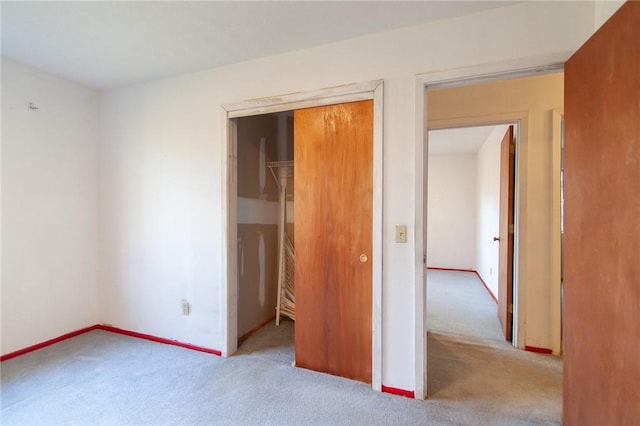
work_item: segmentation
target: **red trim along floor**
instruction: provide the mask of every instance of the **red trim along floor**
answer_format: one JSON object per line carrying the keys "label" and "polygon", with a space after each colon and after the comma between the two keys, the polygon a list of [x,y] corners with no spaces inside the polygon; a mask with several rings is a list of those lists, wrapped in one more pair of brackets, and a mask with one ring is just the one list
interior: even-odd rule
{"label": "red trim along floor", "polygon": [[34,351],[54,344],[68,339],[94,330],[99,329],[99,325],[95,325],[89,327],[65,334],[49,340],[24,348],[1,356],[0,358],[0,362]]}
{"label": "red trim along floor", "polygon": [[532,346],[525,346],[525,351],[544,354],[551,354],[553,353],[552,349],[536,347]]}
{"label": "red trim along floor", "polygon": [[415,399],[415,393],[416,392],[403,389],[388,386],[382,385],[381,390],[383,392],[410,398]]}
{"label": "red trim along floor", "polygon": [[498,302],[497,298],[489,288],[485,282],[477,271],[473,271],[477,276],[481,282],[484,286],[487,291],[496,304],[498,303]]}
{"label": "red trim along floor", "polygon": [[102,325],[98,324],[72,332],[60,336],[16,351],[0,356],[0,362],[43,348],[73,337],[95,330],[101,330],[125,335],[152,341],[159,343],[168,344],[202,352],[209,353],[214,355],[221,356],[221,351],[214,349],[190,344],[142,333],[121,329],[108,325]]}
{"label": "red trim along floor", "polygon": [[[1,362],[38,350],[76,336],[95,330],[101,330],[143,339],[153,341],[159,343],[172,345],[220,356],[221,356],[221,351],[214,349],[199,346],[168,339],[146,334],[118,328],[108,325],[97,324],[89,327],[74,331],[40,343],[0,356],[0,362]],[[415,392],[403,389],[382,385],[382,392],[415,399]]]}
{"label": "red trim along floor", "polygon": [[434,270],[449,271],[468,272],[476,272],[475,270],[469,269],[452,268],[438,267],[427,267],[428,270]]}

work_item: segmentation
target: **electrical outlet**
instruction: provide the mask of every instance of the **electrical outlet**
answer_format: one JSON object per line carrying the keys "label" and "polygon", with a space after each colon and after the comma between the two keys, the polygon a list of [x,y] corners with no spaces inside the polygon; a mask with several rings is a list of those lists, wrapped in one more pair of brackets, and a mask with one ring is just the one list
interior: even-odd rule
{"label": "electrical outlet", "polygon": [[189,302],[185,299],[184,298],[181,302],[182,315],[189,315],[190,311],[190,306]]}

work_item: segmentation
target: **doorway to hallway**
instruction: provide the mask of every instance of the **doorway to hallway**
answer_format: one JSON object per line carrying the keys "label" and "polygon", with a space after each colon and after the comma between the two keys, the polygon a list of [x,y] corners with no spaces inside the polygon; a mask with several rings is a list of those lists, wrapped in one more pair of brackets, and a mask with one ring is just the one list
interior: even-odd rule
{"label": "doorway to hallway", "polygon": [[[493,124],[517,123],[516,135],[515,186],[513,236],[514,240],[513,307],[507,305],[505,311],[513,310],[513,344],[519,348],[549,353],[560,353],[560,346],[558,337],[561,325],[559,312],[560,304],[560,258],[559,243],[559,216],[554,213],[559,205],[559,191],[555,194],[556,180],[560,175],[559,161],[555,162],[555,119],[563,104],[563,73],[544,73],[539,75],[464,84],[445,83],[425,87],[425,129],[432,130]],[[430,263],[430,252],[426,252],[427,266],[439,266]],[[480,275],[486,280],[486,272]],[[429,148],[430,139],[424,147]],[[502,240],[503,235],[494,235]],[[426,235],[427,246],[430,237]]]}
{"label": "doorway to hallway", "polygon": [[[476,300],[487,308],[491,324],[499,318],[503,327],[502,340],[512,341],[511,327],[512,311],[506,308],[512,305],[513,263],[514,183],[514,166],[515,162],[514,135],[517,125],[491,124],[466,127],[446,128],[429,131],[427,207],[427,266],[430,270],[427,277],[429,284],[427,288],[427,330],[434,331],[434,321],[445,312],[451,317],[439,324],[483,324],[487,321],[473,321]],[[463,330],[467,337],[473,337],[474,327],[454,327],[450,330],[437,326],[438,331],[459,334]],[[465,297],[465,292],[472,296],[476,287],[482,299]],[[447,311],[437,312],[442,305]],[[451,280],[451,275],[462,279]],[[486,314],[486,309],[478,311]]]}

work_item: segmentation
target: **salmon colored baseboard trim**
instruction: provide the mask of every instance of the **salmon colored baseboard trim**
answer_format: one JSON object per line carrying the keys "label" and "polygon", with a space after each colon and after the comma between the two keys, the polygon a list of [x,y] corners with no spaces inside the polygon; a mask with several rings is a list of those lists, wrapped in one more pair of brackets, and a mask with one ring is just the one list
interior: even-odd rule
{"label": "salmon colored baseboard trim", "polygon": [[167,344],[201,352],[208,353],[219,356],[223,355],[219,350],[190,344],[133,331],[121,329],[108,325],[102,325],[98,324],[72,332],[60,336],[16,351],[0,356],[0,362],[2,362],[18,356],[23,355],[85,333],[96,330],[101,330],[152,341],[159,343]]}
{"label": "salmon colored baseboard trim", "polygon": [[449,268],[433,267],[427,267],[428,270],[436,270],[451,271],[466,272],[470,272],[475,273],[489,294],[491,298],[496,302],[494,303],[498,303],[498,302],[497,298],[489,288],[478,272],[476,270],[468,269]]}
{"label": "salmon colored baseboard trim", "polygon": [[489,288],[485,282],[477,271],[474,271],[477,276],[482,283],[485,288],[489,294],[496,304],[498,303],[498,302],[497,298]]}
{"label": "salmon colored baseboard trim", "polygon": [[450,271],[469,272],[476,272],[475,270],[469,269],[454,268],[438,267],[427,267],[428,270],[437,270]]}
{"label": "salmon colored baseboard trim", "polygon": [[57,337],[13,352],[0,356],[0,362],[2,362],[37,350],[60,342],[68,339],[94,330],[99,329],[100,325],[94,325],[89,327],[74,331]]}
{"label": "salmon colored baseboard trim", "polygon": [[535,347],[531,346],[525,346],[525,351],[533,352],[537,353],[546,354],[552,354],[552,349]]}
{"label": "salmon colored baseboard trim", "polygon": [[197,351],[213,354],[218,356],[222,355],[221,351],[214,349],[181,342],[180,341],[163,338],[147,334],[132,331],[118,328],[108,325],[99,325],[98,328],[102,330],[134,337],[170,345],[177,346]]}
{"label": "salmon colored baseboard trim", "polygon": [[382,385],[381,390],[386,393],[402,396],[410,398],[415,399],[415,395],[414,391],[411,391],[403,389],[388,386]]}

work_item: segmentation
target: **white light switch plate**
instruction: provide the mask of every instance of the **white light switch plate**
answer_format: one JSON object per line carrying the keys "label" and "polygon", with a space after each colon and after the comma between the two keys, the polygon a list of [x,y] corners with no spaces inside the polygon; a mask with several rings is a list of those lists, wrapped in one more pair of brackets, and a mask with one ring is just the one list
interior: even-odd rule
{"label": "white light switch plate", "polygon": [[406,225],[396,225],[395,232],[395,239],[397,243],[406,243],[407,241],[407,229]]}

